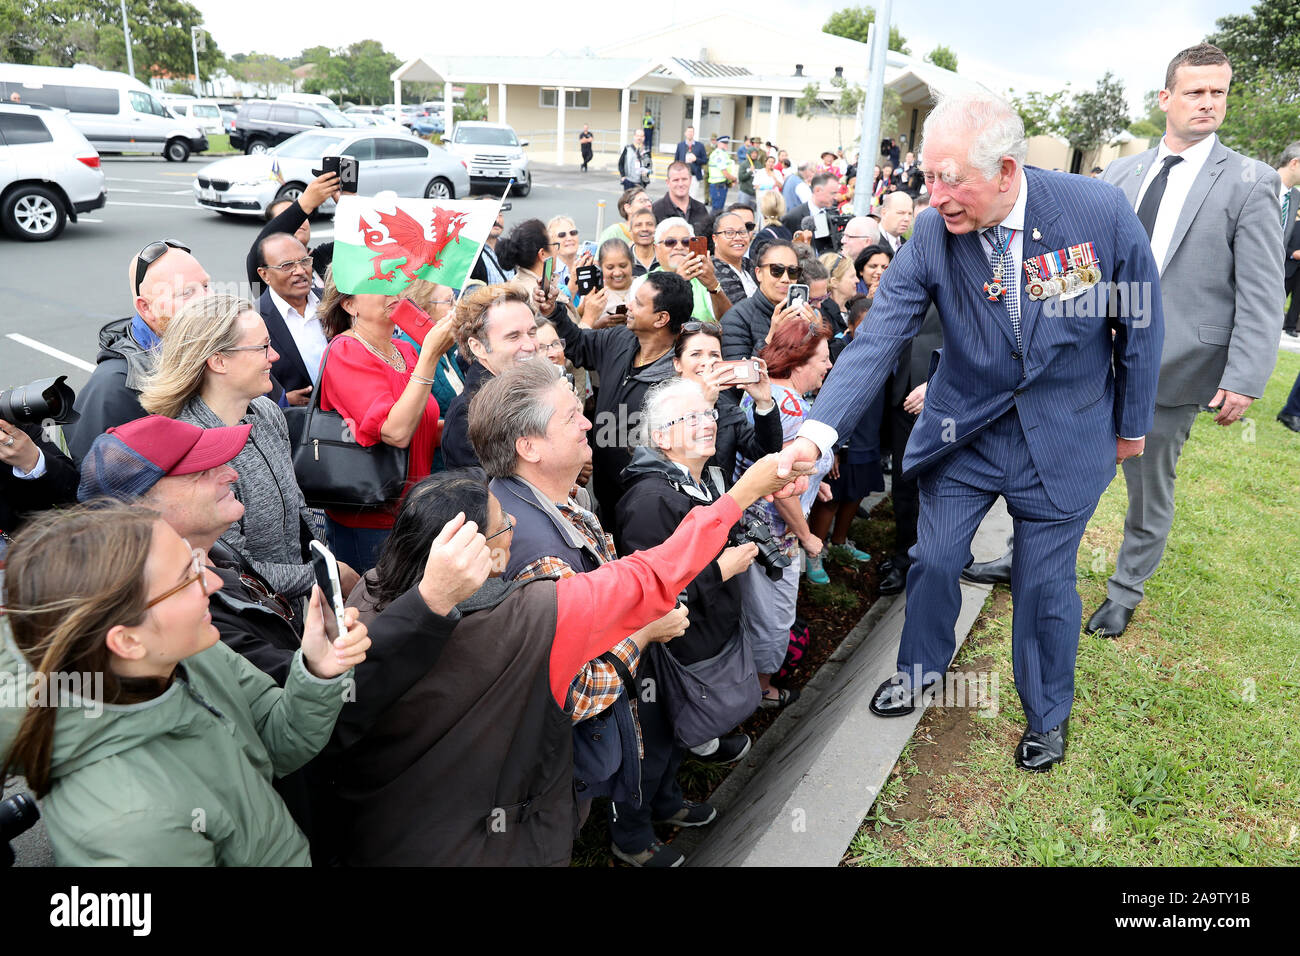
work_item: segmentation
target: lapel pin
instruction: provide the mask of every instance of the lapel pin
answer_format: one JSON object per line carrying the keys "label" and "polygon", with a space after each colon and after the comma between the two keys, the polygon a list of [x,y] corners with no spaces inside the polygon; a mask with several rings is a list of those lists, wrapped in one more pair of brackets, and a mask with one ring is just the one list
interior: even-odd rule
{"label": "lapel pin", "polygon": [[1040,232],[1036,227],[1032,231],[1032,238],[1036,241],[1040,241],[1042,237]]}

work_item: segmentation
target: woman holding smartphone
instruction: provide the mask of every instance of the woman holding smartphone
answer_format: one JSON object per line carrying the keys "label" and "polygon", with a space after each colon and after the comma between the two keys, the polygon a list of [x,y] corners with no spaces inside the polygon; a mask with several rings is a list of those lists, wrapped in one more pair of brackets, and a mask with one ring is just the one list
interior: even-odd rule
{"label": "woman holding smartphone", "polygon": [[784,321],[797,317],[811,323],[817,318],[815,310],[805,300],[792,306],[788,304],[791,288],[803,283],[803,272],[792,242],[775,239],[767,242],[758,252],[754,270],[758,285],[758,291],[730,309],[723,317],[723,357],[729,360],[747,358],[757,354],[770,338],[770,333]]}
{"label": "woman holding smartphone", "polygon": [[633,278],[633,255],[627,244],[617,238],[604,241],[599,250],[599,266],[604,285],[584,298],[580,312],[580,324],[587,328],[599,329],[612,325],[625,324],[627,315],[626,306],[630,297]]}
{"label": "woman holding smartphone", "polygon": [[51,512],[31,522],[17,537],[7,562],[7,609],[0,621],[0,669],[52,685],[60,674],[94,675],[93,688],[48,707],[0,706],[0,747],[7,771],[22,772],[38,797],[57,865],[250,866],[311,865],[308,843],[272,786],[272,778],[291,773],[316,755],[328,740],[345,699],[342,678],[364,660],[370,641],[354,610],[346,615],[347,633],[331,645],[322,627],[319,594],[311,601],[302,641],[283,688],[218,639],[207,597],[221,586],[220,579],[203,564],[202,555],[146,507],[99,501],[93,506]]}
{"label": "woman holding smartphone", "polygon": [[554,260],[553,272],[557,282],[567,290],[570,300],[576,300],[579,295],[576,272],[578,266],[592,265],[594,261],[594,248],[591,243],[580,243],[579,231],[571,217],[560,215],[552,218],[547,224],[551,254]]}

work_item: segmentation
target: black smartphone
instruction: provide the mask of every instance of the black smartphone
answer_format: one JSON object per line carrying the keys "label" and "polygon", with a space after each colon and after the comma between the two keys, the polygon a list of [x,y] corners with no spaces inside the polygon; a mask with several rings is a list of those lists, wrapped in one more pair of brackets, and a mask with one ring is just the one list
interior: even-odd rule
{"label": "black smartphone", "polygon": [[576,267],[576,279],[579,295],[586,295],[603,287],[603,279],[599,267],[595,265],[586,265]]}
{"label": "black smartphone", "polygon": [[313,171],[317,176],[327,173],[336,173],[340,179],[340,187],[343,192],[356,194],[359,177],[359,161],[353,157],[337,155],[327,155],[322,158],[322,169]]}
{"label": "black smartphone", "polygon": [[344,603],[337,560],[327,547],[314,539],[310,544],[312,568],[317,582],[321,589],[323,597],[322,614],[327,638],[332,644],[344,631]]}
{"label": "black smartphone", "polygon": [[793,284],[789,287],[786,305],[787,309],[802,304],[806,304],[809,300],[809,286],[805,284]]}

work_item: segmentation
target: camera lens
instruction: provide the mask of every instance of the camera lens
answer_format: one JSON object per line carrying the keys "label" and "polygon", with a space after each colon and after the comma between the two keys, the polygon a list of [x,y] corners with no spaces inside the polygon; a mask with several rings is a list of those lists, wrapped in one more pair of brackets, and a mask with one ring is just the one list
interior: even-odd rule
{"label": "camera lens", "polygon": [[76,422],[80,417],[73,407],[75,392],[65,384],[66,376],[39,380],[0,392],[0,419],[15,425],[28,424],[39,424],[47,420],[62,424]]}

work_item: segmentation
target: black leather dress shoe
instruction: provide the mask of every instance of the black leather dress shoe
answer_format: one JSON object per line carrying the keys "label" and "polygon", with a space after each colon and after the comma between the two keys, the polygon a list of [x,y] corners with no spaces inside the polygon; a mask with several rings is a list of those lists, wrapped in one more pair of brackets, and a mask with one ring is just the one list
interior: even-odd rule
{"label": "black leather dress shoe", "polygon": [[891,595],[900,593],[904,590],[906,581],[906,568],[901,568],[895,564],[891,564],[887,569],[881,568],[885,572],[881,579],[879,586],[879,592],[883,595]]}
{"label": "black leather dress shoe", "polygon": [[1060,724],[1042,733],[1026,729],[1016,749],[1015,756],[1016,766],[1020,769],[1032,772],[1045,772],[1050,770],[1053,765],[1062,761],[1065,753],[1068,725],[1068,718]]}
{"label": "black leather dress shoe", "polygon": [[1002,556],[992,561],[986,562],[974,563],[961,572],[961,578],[967,582],[986,584],[1010,584],[1013,549],[1009,548]]}
{"label": "black leather dress shoe", "polygon": [[[896,682],[894,678],[889,678],[878,687],[869,705],[872,713],[882,717],[896,717],[905,716],[914,712],[916,698],[920,696],[904,685]],[[922,690],[921,694],[931,686],[932,684]]]}
{"label": "black leather dress shoe", "polygon": [[1295,432],[1300,432],[1300,416],[1282,413],[1277,414],[1277,420],[1286,427]]}
{"label": "black leather dress shoe", "polygon": [[1127,608],[1114,602],[1108,598],[1100,606],[1088,620],[1084,628],[1086,633],[1096,636],[1111,638],[1120,636],[1126,628],[1134,613],[1134,609]]}

